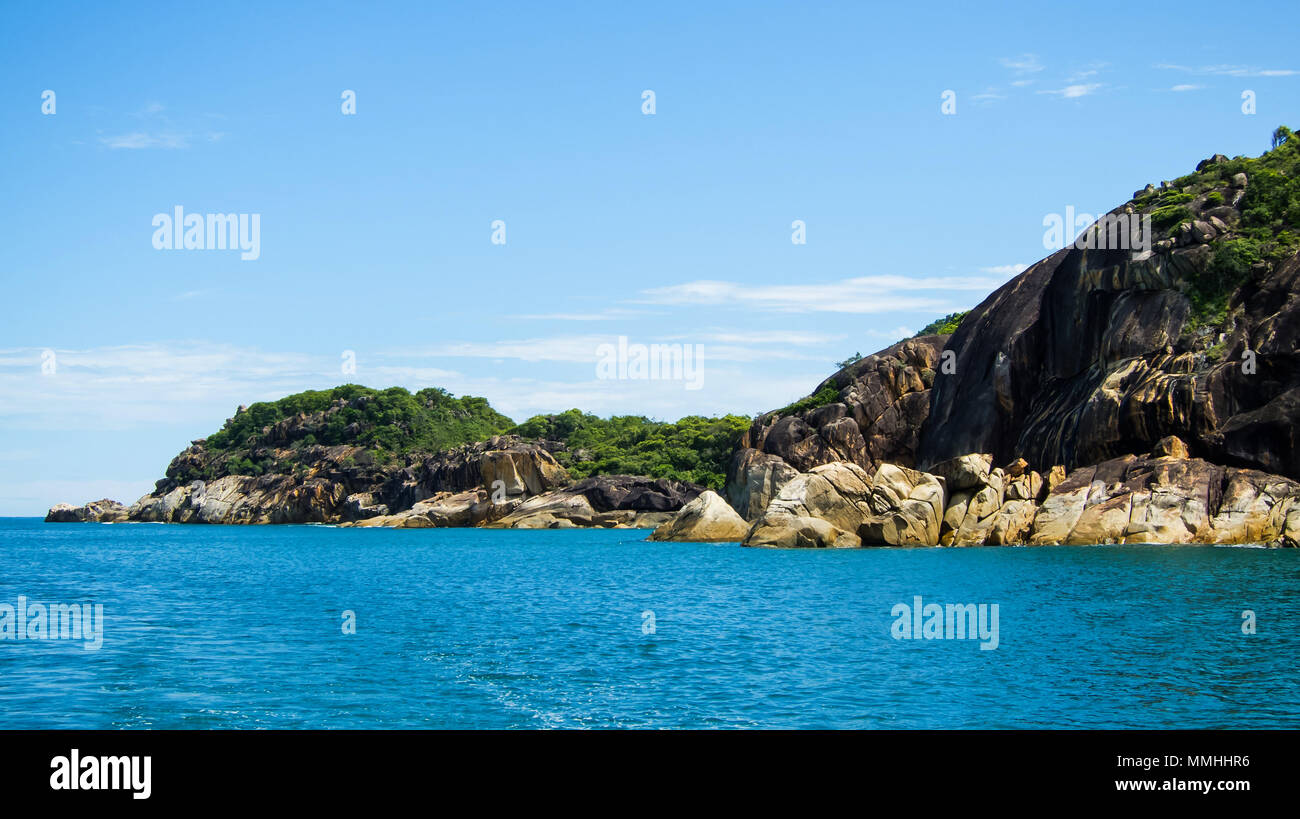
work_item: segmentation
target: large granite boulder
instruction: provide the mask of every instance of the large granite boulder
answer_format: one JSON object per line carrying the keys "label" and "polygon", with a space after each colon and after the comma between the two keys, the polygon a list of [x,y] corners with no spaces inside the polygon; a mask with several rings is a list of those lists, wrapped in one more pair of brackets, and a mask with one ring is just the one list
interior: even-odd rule
{"label": "large granite boulder", "polygon": [[939,543],[940,527],[945,511],[945,490],[943,481],[934,475],[886,463],[878,469],[872,481],[872,488],[868,503],[871,513],[859,526],[858,533],[864,545],[914,546],[933,546]]}
{"label": "large granite boulder", "polygon": [[649,539],[656,541],[732,542],[742,542],[748,533],[750,526],[722,497],[712,490],[706,490],[688,503],[670,519],[654,530]]}
{"label": "large granite boulder", "polygon": [[848,547],[862,544],[857,530],[873,512],[868,502],[872,492],[871,478],[865,470],[853,463],[838,462],[820,466],[807,473],[801,473],[783,486],[780,492],[754,524],[744,541],[746,546],[807,547]]}

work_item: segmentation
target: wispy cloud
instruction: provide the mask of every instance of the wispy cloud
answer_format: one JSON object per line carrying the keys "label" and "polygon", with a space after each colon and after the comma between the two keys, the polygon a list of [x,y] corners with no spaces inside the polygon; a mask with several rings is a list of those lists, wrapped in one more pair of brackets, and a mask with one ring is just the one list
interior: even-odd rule
{"label": "wispy cloud", "polygon": [[1017,275],[1027,269],[1028,265],[1021,263],[1013,263],[1011,264],[992,266],[980,268],[980,271],[985,273],[1002,276],[1012,276]]}
{"label": "wispy cloud", "polygon": [[100,137],[100,142],[112,149],[183,149],[189,147],[189,139],[187,135],[172,133],[150,133],[142,131]]}
{"label": "wispy cloud", "polygon": [[1042,71],[1044,67],[1039,60],[1037,56],[1031,53],[1027,53],[1017,57],[1005,58],[1001,58],[999,61],[1003,67],[1011,70],[1017,74],[1027,74],[1036,73]]}
{"label": "wispy cloud", "polygon": [[138,121],[118,133],[100,133],[99,142],[112,150],[138,150],[157,149],[168,150],[189,149],[194,141],[218,142],[226,136],[225,132],[212,131],[193,121],[193,117],[174,117],[162,102],[150,100],[139,109],[128,113],[128,117]]}
{"label": "wispy cloud", "polygon": [[1185,92],[1203,89],[1203,86],[1194,84],[1179,84],[1171,87],[1170,90],[1174,92]]}
{"label": "wispy cloud", "polygon": [[815,312],[875,314],[906,310],[941,310],[950,307],[951,299],[947,294],[954,291],[990,291],[1003,284],[1006,279],[990,276],[944,277],[913,277],[893,275],[880,275],[853,278],[824,284],[776,285],[754,285],[742,282],[703,280],[642,291],[638,300],[644,303],[676,305],[715,306],[768,310],[774,312]]}
{"label": "wispy cloud", "polygon": [[1156,69],[1181,71],[1186,73],[1234,77],[1238,78],[1257,77],[1280,77],[1300,74],[1300,70],[1288,69],[1262,69],[1254,66],[1234,65],[1213,65],[1197,67],[1166,63],[1156,64]]}
{"label": "wispy cloud", "polygon": [[1060,89],[1041,90],[1036,93],[1043,94],[1050,94],[1058,96],[1065,99],[1080,98],[1091,94],[1103,87],[1101,83],[1091,83],[1087,84],[1078,84],[1068,85]]}
{"label": "wispy cloud", "polygon": [[[598,349],[603,345],[617,343],[619,335],[626,335],[630,343],[701,344],[709,360],[747,362],[776,359],[789,360],[820,360],[820,357],[770,347],[782,345],[781,334],[770,340],[758,341],[751,335],[704,332],[697,335],[652,336],[634,333],[577,335],[508,340],[455,342],[414,349],[386,352],[384,356],[405,358],[426,357],[439,359],[466,358],[521,361],[533,363],[550,362],[590,365],[594,367],[599,358]],[[819,342],[797,333],[784,335],[788,346]]]}
{"label": "wispy cloud", "polygon": [[512,316],[518,319],[533,320],[582,321],[580,322],[621,320],[638,316],[646,315],[649,311],[620,308],[607,308],[598,311],[533,314],[527,314]]}

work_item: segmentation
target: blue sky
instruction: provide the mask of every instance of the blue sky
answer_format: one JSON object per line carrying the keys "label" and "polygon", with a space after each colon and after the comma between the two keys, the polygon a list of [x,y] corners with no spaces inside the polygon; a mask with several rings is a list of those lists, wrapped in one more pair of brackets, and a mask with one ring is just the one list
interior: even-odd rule
{"label": "blue sky", "polygon": [[[139,497],[190,440],[216,430],[237,405],[349,381],[483,395],[514,419],[571,408],[673,419],[685,414],[758,413],[805,395],[849,353],[876,351],[949,311],[971,307],[1021,267],[1042,257],[1045,214],[1110,209],[1147,183],[1180,176],[1210,153],[1259,154],[1277,124],[1300,126],[1299,10],[1288,4],[1157,3],[1105,12],[1046,13],[1040,4],[691,4],[325,4],[49,4],[6,4],[0,12],[0,226],[4,296],[0,326],[0,515],[40,514],[53,502]],[[701,344],[705,358],[702,390],[678,382],[597,380],[595,348],[622,335],[632,342]],[[228,250],[155,250],[152,218],[179,205],[187,212],[259,214],[261,257],[248,262]],[[341,113],[342,91],[356,92],[356,115]],[[493,220],[506,222],[506,244],[491,243]],[[793,220],[805,222],[807,244],[791,243]],[[956,114],[941,113],[943,91],[956,92]],[[356,353],[356,374],[340,373],[345,350]],[[655,114],[642,113],[642,91],[655,91]],[[1256,114],[1242,113],[1242,91],[1254,91]],[[41,113],[44,90],[55,91],[55,114]],[[56,371],[41,372],[43,351],[55,351]]]}

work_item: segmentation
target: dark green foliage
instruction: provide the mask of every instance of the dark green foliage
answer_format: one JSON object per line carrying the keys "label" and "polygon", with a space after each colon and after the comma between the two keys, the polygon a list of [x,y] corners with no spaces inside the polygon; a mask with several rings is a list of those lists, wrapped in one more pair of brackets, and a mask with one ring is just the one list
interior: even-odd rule
{"label": "dark green foliage", "polygon": [[350,384],[323,391],[306,391],[271,402],[257,402],[227,421],[223,429],[207,438],[205,447],[211,452],[231,454],[226,464],[234,474],[259,474],[246,457],[249,449],[266,444],[263,430],[302,412],[311,419],[296,431],[297,439],[287,442],[295,448],[320,444],[328,446],[346,444],[395,453],[433,452],[498,435],[514,424],[512,420],[492,409],[485,399],[471,396],[457,398],[442,389],[428,388],[413,394],[400,387],[377,390]]}
{"label": "dark green foliage", "polygon": [[572,409],[564,413],[536,416],[509,430],[520,437],[563,441],[567,449],[556,453],[557,460],[577,479],[599,474],[629,474],[689,481],[716,489],[722,489],[729,461],[750,422],[749,418],[733,415],[718,417],[687,416],[674,423],[653,421],[641,416],[616,416],[606,419]]}
{"label": "dark green foliage", "polygon": [[1190,221],[1193,217],[1192,211],[1179,203],[1158,208],[1151,213],[1153,227],[1164,231],[1172,228],[1185,221]]}
{"label": "dark green foliage", "polygon": [[856,363],[863,358],[862,354],[859,352],[855,352],[852,356],[842,361],[836,363],[837,369],[843,369]]}
{"label": "dark green foliage", "polygon": [[913,337],[917,337],[934,334],[949,335],[955,333],[958,327],[969,311],[960,311],[936,320],[927,325]]}
{"label": "dark green foliage", "polygon": [[1218,325],[1226,319],[1228,304],[1233,292],[1250,278],[1252,265],[1260,261],[1259,244],[1253,239],[1235,239],[1217,243],[1210,263],[1205,272],[1188,282],[1187,294],[1192,304],[1191,329]]}
{"label": "dark green foliage", "polygon": [[807,410],[814,409],[840,400],[839,391],[833,387],[829,386],[823,388],[815,394],[776,411],[777,416],[793,415]]}
{"label": "dark green foliage", "polygon": [[[1192,181],[1211,187],[1229,186],[1237,173],[1246,173],[1247,185],[1239,206],[1241,217],[1233,238],[1219,238],[1212,243],[1213,255],[1206,271],[1186,282],[1186,291],[1193,306],[1187,329],[1194,332],[1221,325],[1227,320],[1229,305],[1234,291],[1250,282],[1256,271],[1262,270],[1295,253],[1300,247],[1300,140],[1293,139],[1291,131],[1283,126],[1273,133],[1273,149],[1257,158],[1239,157],[1209,166],[1191,177]],[[1180,206],[1170,204],[1153,212],[1153,224],[1164,229],[1191,217],[1191,213],[1177,213]],[[1207,208],[1220,204],[1226,199],[1217,189],[1206,198]]]}

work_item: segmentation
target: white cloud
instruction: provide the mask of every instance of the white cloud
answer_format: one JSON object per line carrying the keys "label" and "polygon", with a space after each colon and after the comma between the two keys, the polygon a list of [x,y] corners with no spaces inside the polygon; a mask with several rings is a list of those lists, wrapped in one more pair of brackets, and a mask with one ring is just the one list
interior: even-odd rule
{"label": "white cloud", "polygon": [[1028,265],[1021,263],[1014,263],[1012,264],[993,266],[980,268],[980,271],[991,274],[1005,276],[1010,276],[1017,275],[1027,269]]}
{"label": "white cloud", "polygon": [[621,308],[608,308],[592,312],[582,313],[557,313],[516,315],[511,318],[530,320],[588,321],[606,321],[624,319],[648,314],[648,311]]}
{"label": "white cloud", "polygon": [[1051,94],[1059,96],[1066,99],[1078,98],[1091,94],[1102,87],[1102,84],[1096,83],[1088,84],[1073,84],[1060,89],[1055,89],[1038,91],[1039,94]]}
{"label": "white cloud", "polygon": [[1300,70],[1286,69],[1261,69],[1253,66],[1233,65],[1216,65],[1196,67],[1174,64],[1163,63],[1155,65],[1157,69],[1182,71],[1186,73],[1236,77],[1236,78],[1257,77],[1274,77],[1291,76],[1300,74]]}
{"label": "white cloud", "polygon": [[1018,57],[1010,58],[1001,58],[999,61],[1003,67],[1007,68],[1018,74],[1035,73],[1043,70],[1043,67],[1035,54],[1025,54]]}
{"label": "white cloud", "polygon": [[513,360],[535,363],[548,362],[588,365],[593,369],[599,358],[598,347],[617,343],[620,335],[626,336],[629,344],[700,344],[706,359],[737,362],[750,362],[776,359],[789,360],[820,360],[820,357],[784,350],[772,350],[768,345],[795,345],[821,342],[808,340],[813,336],[795,333],[777,334],[762,342],[744,334],[707,333],[661,337],[631,333],[618,333],[534,338],[514,340],[454,342],[424,348],[385,352],[384,357],[478,358],[502,361]]}
{"label": "white cloud", "polygon": [[188,136],[174,133],[161,133],[133,132],[125,134],[101,137],[100,142],[112,149],[181,149],[189,147]]}
{"label": "white cloud", "polygon": [[952,277],[913,277],[893,275],[878,275],[853,278],[825,284],[775,285],[753,285],[741,282],[702,280],[642,291],[639,301],[655,304],[735,307],[745,309],[761,309],[777,312],[821,312],[867,314],[887,313],[902,310],[950,311],[952,300],[946,292],[973,290],[987,292],[1002,286],[1004,279],[987,276]]}
{"label": "white cloud", "polygon": [[845,336],[795,331],[742,331],[728,330],[710,332],[699,337],[703,340],[724,343],[749,344],[772,344],[801,346],[806,345],[823,345],[841,341]]}
{"label": "white cloud", "polygon": [[1204,86],[1192,84],[1180,84],[1172,86],[1170,90],[1174,92],[1184,92],[1202,89]]}

